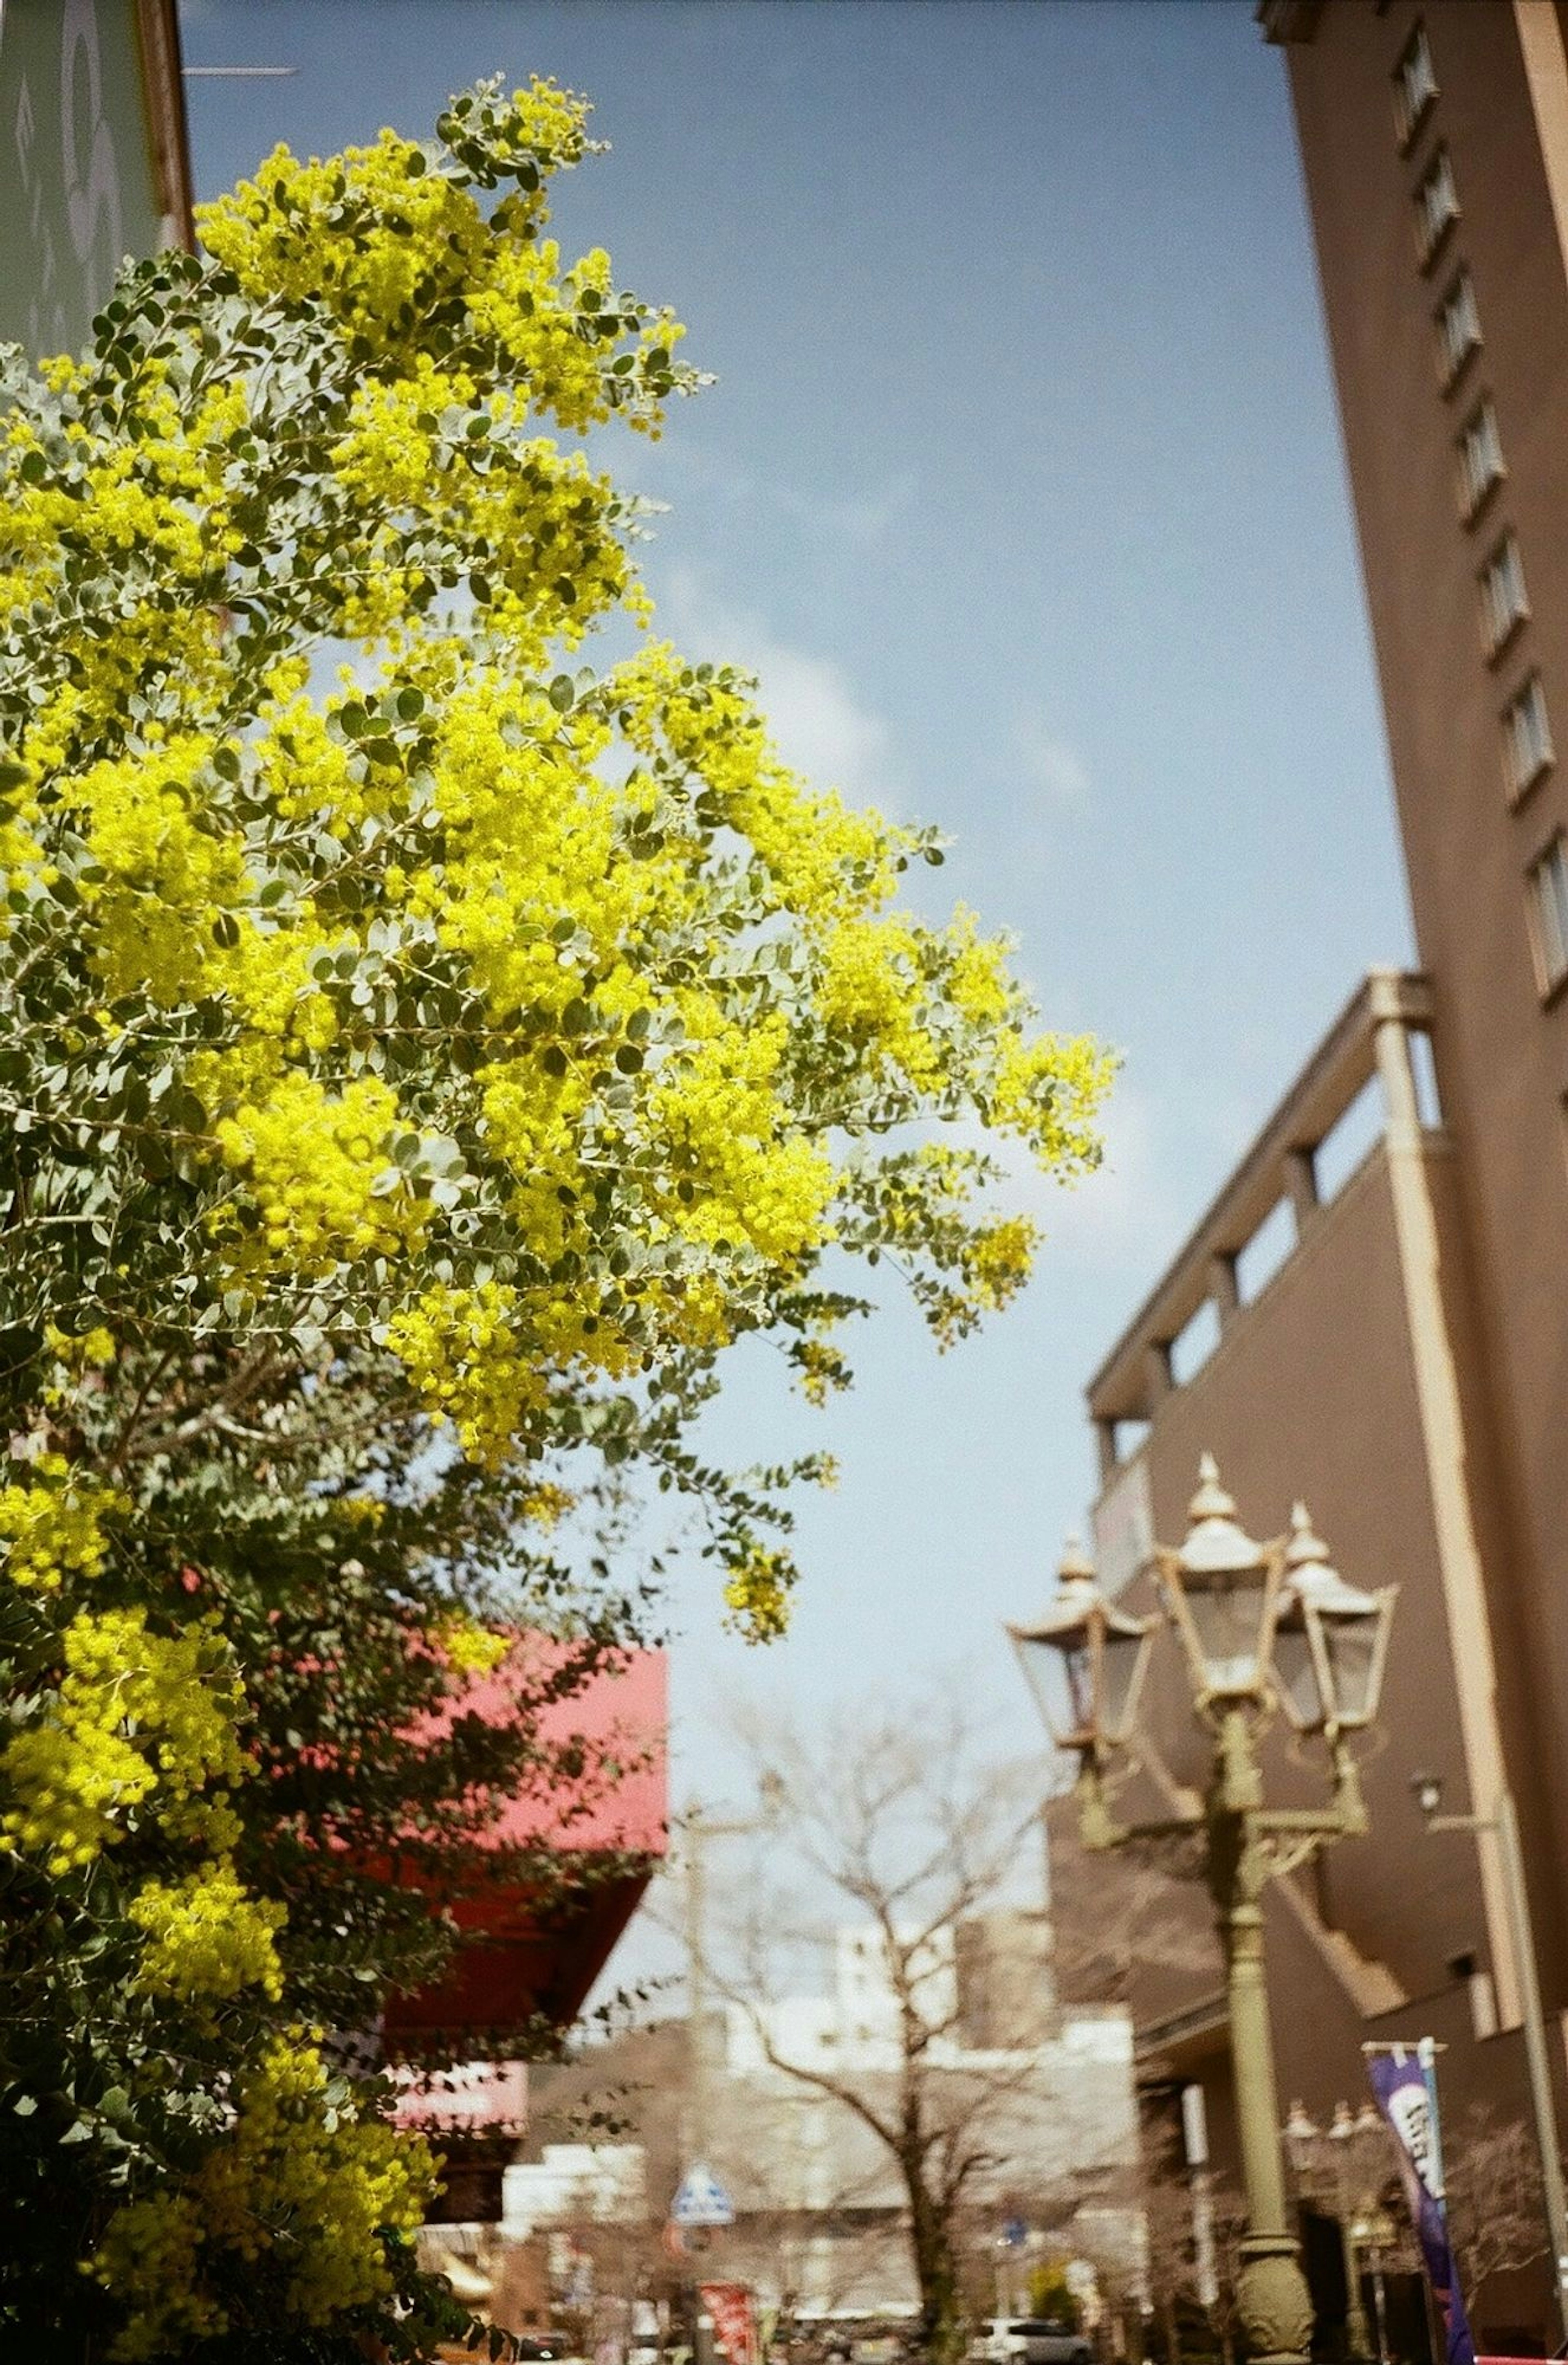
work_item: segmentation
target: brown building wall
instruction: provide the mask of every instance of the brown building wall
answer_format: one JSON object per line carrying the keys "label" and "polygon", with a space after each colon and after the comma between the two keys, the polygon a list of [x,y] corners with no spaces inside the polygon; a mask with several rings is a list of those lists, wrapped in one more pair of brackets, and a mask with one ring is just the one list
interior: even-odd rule
{"label": "brown building wall", "polygon": [[[1286,50],[1319,263],[1422,963],[1431,981],[1438,1078],[1456,1148],[1474,1288],[1472,1422],[1498,1457],[1504,1491],[1487,1558],[1495,1643],[1506,1681],[1504,1749],[1523,1818],[1549,2005],[1568,2003],[1563,1866],[1568,1861],[1568,991],[1543,1003],[1526,918],[1526,869],[1568,816],[1568,281],[1557,204],[1568,219],[1568,66],[1552,0],[1328,1]],[[1540,674],[1562,757],[1511,810],[1504,786],[1500,712],[1532,670]],[[1518,535],[1530,613],[1494,661],[1483,653],[1477,574],[1506,530]],[[1456,438],[1484,395],[1494,402],[1506,473],[1468,524],[1459,514]],[[1434,312],[1462,265],[1473,279],[1483,341],[1445,393],[1438,370]],[[1394,134],[1391,77],[1417,21],[1424,23],[1439,90],[1404,154]],[[1417,258],[1414,194],[1439,145],[1450,158],[1461,209],[1426,268]]]}

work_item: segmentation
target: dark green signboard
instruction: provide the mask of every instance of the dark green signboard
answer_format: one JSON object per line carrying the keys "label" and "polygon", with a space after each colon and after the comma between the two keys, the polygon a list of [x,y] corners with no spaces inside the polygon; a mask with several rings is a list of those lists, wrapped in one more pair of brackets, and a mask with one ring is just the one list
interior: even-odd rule
{"label": "dark green signboard", "polygon": [[19,341],[32,356],[81,349],[123,255],[156,252],[172,235],[162,215],[142,61],[137,0],[0,0],[0,341]]}

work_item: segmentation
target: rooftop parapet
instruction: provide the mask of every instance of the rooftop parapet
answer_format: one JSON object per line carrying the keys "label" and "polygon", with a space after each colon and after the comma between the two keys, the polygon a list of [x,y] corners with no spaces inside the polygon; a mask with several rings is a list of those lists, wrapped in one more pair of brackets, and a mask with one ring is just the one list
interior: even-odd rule
{"label": "rooftop parapet", "polygon": [[[1434,1096],[1419,1088],[1429,1076],[1430,993],[1425,977],[1392,970],[1370,971],[1089,1384],[1086,1394],[1106,1476],[1124,1460],[1122,1427],[1148,1422],[1162,1396],[1193,1374],[1179,1351],[1206,1321],[1215,1340],[1291,1257],[1350,1173],[1331,1175],[1328,1156],[1345,1136],[1369,1136],[1354,1166],[1383,1138],[1389,1122],[1385,1086],[1392,1060],[1407,1082],[1426,1130],[1435,1130]],[[1282,1233],[1281,1249],[1254,1288],[1244,1288],[1241,1276],[1267,1239]]]}

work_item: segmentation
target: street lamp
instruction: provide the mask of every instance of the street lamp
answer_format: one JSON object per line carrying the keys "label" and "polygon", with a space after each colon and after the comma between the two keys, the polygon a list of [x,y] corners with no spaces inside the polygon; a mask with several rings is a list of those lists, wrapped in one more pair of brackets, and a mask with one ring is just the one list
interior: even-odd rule
{"label": "street lamp", "polygon": [[[1182,1547],[1156,1547],[1152,1564],[1182,1646],[1196,1714],[1213,1737],[1214,1759],[1202,1813],[1137,1826],[1115,1821],[1110,1811],[1107,1767],[1128,1741],[1155,1621],[1131,1620],[1104,1599],[1081,1555],[1070,1554],[1057,1599],[1036,1626],[1010,1629],[1057,1746],[1077,1756],[1081,1833],[1086,1848],[1110,1848],[1136,1840],[1204,1836],[1207,1877],[1226,1952],[1231,2046],[1249,2225],[1240,2247],[1238,2302],[1254,2365],[1305,2365],[1312,2326],[1311,2303],[1287,2215],[1263,1959],[1262,1893],[1268,1883],[1335,1839],[1365,1832],[1366,1816],[1345,1735],[1375,1717],[1393,1595],[1358,1596],[1337,1576],[1303,1513],[1290,1541],[1258,1542],[1243,1530],[1211,1455],[1204,1455]],[[1327,1741],[1334,1781],[1330,1802],[1319,1810],[1266,1809],[1256,1739],[1288,1684],[1299,1729]],[[1114,1643],[1130,1671],[1120,1687],[1107,1676],[1107,1653]],[[1054,1687],[1034,1672],[1034,1661],[1054,1653],[1059,1669]],[[1274,1667],[1276,1632],[1282,1624],[1288,1642],[1285,1671]]]}
{"label": "street lamp", "polygon": [[1544,2210],[1555,2277],[1560,2328],[1568,2344],[1568,2202],[1565,2198],[1552,2083],[1531,1920],[1514,1799],[1506,1786],[1498,1791],[1492,1816],[1441,1814],[1442,1777],[1427,1771],[1412,1775],[1410,1784],[1429,1832],[1490,1833],[1497,1841],[1513,1953],[1517,1964],[1536,2142],[1540,2157]]}
{"label": "street lamp", "polygon": [[[1327,2129],[1318,2128],[1297,2100],[1282,2129],[1298,2180],[1304,2183],[1325,2174],[1331,2190],[1340,2235],[1347,2294],[1346,2344],[1351,2360],[1367,2360],[1372,2356],[1372,2341],[1361,2291],[1359,2246],[1379,2198],[1382,2180],[1372,2164],[1386,2167],[1386,2137],[1381,2118],[1370,2102],[1354,2114],[1346,2102],[1338,2101]],[[1379,2358],[1383,2355],[1380,2326]]]}
{"label": "street lamp", "polygon": [[1079,1755],[1081,1819],[1105,1821],[1101,1770],[1103,1754],[1126,1745],[1130,1736],[1158,1619],[1132,1617],[1106,1600],[1077,1539],[1070,1539],[1058,1570],[1058,1593],[1042,1618],[1030,1626],[1010,1625],[1007,1630],[1043,1719],[1058,1751]]}
{"label": "street lamp", "polygon": [[1154,1561],[1169,1613],[1182,1643],[1199,1715],[1237,1703],[1260,1705],[1267,1687],[1268,1662],[1284,1561],[1281,1543],[1255,1543],[1238,1524],[1235,1504],[1220,1484],[1215,1458],[1206,1452],[1200,1463],[1200,1485],[1189,1506],[1188,1535],[1178,1551],[1155,1546]]}
{"label": "street lamp", "polygon": [[1372,1719],[1379,1699],[1397,1586],[1367,1594],[1347,1584],[1328,1560],[1327,1549],[1314,1530],[1305,1506],[1298,1501],[1293,1510],[1291,1533],[1284,1552],[1286,1591],[1275,1625],[1273,1664],[1276,1690],[1289,1720],[1304,1734],[1322,1733],[1333,1747],[1344,1733],[1363,1729]]}

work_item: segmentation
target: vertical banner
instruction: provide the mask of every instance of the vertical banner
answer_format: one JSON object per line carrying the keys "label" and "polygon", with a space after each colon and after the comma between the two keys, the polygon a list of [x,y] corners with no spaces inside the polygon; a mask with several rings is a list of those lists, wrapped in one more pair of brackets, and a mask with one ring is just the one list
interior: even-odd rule
{"label": "vertical banner", "polygon": [[757,2365],[758,2348],[751,2291],[747,2285],[733,2282],[700,2283],[699,2293],[702,2307],[711,2319],[717,2344],[729,2365]]}
{"label": "vertical banner", "polygon": [[1475,2348],[1459,2286],[1449,2236],[1435,2070],[1435,2046],[1428,2037],[1413,2048],[1403,2046],[1366,2049],[1368,2072],[1377,2102],[1397,2142],[1407,2200],[1428,2275],[1444,2326],[1447,2365],[1475,2365]]}

